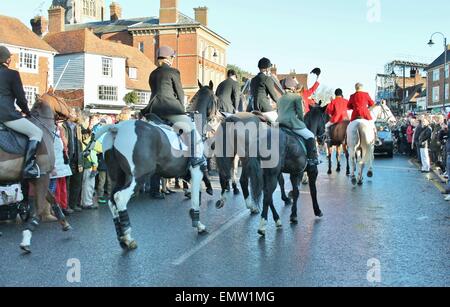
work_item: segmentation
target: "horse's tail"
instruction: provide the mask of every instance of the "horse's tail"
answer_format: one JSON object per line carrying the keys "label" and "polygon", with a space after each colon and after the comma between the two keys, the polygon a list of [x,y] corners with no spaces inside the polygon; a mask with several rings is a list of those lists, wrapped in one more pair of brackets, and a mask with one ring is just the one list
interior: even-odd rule
{"label": "horse's tail", "polygon": [[263,187],[263,176],[260,161],[256,158],[249,158],[247,163],[246,166],[248,168],[247,172],[250,176],[251,190],[252,199],[254,200],[256,204],[258,204],[261,198]]}

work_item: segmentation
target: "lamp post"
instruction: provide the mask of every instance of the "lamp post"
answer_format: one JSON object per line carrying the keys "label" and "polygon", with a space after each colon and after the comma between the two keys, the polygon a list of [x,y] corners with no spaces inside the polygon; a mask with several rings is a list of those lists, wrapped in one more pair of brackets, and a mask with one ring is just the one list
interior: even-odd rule
{"label": "lamp post", "polygon": [[433,37],[438,34],[442,36],[444,43],[444,88],[443,107],[443,111],[445,111],[446,101],[446,96],[445,87],[447,79],[446,73],[447,61],[447,53],[448,49],[447,40],[446,36],[441,32],[436,32],[432,34],[429,42],[428,43],[429,46],[431,47],[435,44],[433,40]]}
{"label": "lamp post", "polygon": [[214,51],[213,56],[215,59],[218,56],[216,51],[215,47],[208,45],[202,52],[202,83],[204,86],[205,82],[205,62],[206,52],[208,49],[209,48],[213,48]]}
{"label": "lamp post", "polygon": [[391,100],[394,101],[395,101],[396,93],[396,83],[397,85],[396,80],[397,76],[394,70],[394,67],[390,75],[393,80],[393,92]]}

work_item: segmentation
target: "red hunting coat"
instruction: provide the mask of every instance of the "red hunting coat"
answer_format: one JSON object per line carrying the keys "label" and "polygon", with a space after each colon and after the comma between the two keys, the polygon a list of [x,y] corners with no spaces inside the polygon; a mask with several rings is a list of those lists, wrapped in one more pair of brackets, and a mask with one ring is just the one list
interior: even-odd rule
{"label": "red hunting coat", "polygon": [[349,101],[342,97],[337,97],[336,99],[332,100],[328,106],[327,105],[326,113],[331,117],[330,122],[334,124],[336,124],[348,119],[348,105]]}
{"label": "red hunting coat", "polygon": [[375,105],[374,101],[373,101],[368,93],[364,92],[357,92],[351,96],[349,101],[348,108],[349,110],[353,110],[351,121],[358,120],[356,119],[361,119],[372,120],[372,117],[369,108]]}
{"label": "red hunting coat", "polygon": [[301,96],[302,96],[304,105],[304,115],[310,111],[310,106],[314,105],[315,103],[315,102],[311,97],[316,91],[320,85],[320,83],[319,82],[315,82],[315,83],[311,89],[305,89],[305,90]]}

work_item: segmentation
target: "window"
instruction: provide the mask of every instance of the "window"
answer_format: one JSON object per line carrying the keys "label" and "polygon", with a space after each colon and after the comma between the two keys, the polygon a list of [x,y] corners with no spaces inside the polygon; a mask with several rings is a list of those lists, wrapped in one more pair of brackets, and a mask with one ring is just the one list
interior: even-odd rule
{"label": "window", "polygon": [[111,58],[102,58],[102,70],[103,76],[112,77],[112,62],[113,62]]}
{"label": "window", "polygon": [[139,47],[138,47],[141,52],[144,53],[144,42],[139,42]]}
{"label": "window", "polygon": [[21,50],[20,53],[20,60],[19,58],[20,63],[19,64],[21,69],[30,71],[37,72],[38,68],[37,57],[37,55],[25,50]]}
{"label": "window", "polygon": [[129,67],[129,78],[132,79],[137,79],[137,72],[138,72],[137,68],[133,67]]}
{"label": "window", "polygon": [[434,87],[433,86],[432,98],[432,102],[439,102],[440,96],[440,87],[438,86]]}
{"label": "window", "polygon": [[439,81],[440,79],[440,69],[437,69],[433,71],[433,81]]}
{"label": "window", "polygon": [[98,89],[99,100],[108,101],[117,101],[118,99],[117,91],[117,87],[111,86],[99,86]]}
{"label": "window", "polygon": [[26,98],[30,107],[36,102],[36,96],[38,93],[38,89],[39,88],[35,87],[24,86],[24,90]]}
{"label": "window", "polygon": [[96,5],[95,0],[83,0],[83,14],[86,16],[96,17]]}
{"label": "window", "polygon": [[144,105],[148,103],[150,99],[150,93],[148,92],[137,92],[138,100],[138,104]]}

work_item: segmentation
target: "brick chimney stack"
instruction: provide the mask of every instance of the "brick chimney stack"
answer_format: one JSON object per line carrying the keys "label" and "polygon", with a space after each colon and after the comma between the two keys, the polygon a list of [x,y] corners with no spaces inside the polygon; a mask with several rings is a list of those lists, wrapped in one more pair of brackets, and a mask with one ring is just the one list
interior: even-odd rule
{"label": "brick chimney stack", "polygon": [[206,7],[197,7],[199,8],[194,8],[195,16],[195,20],[201,24],[206,27],[208,27],[208,8]]}
{"label": "brick chimney stack", "polygon": [[272,75],[275,75],[276,77],[277,73],[277,66],[274,64],[271,68],[270,70]]}
{"label": "brick chimney stack", "polygon": [[117,2],[112,2],[110,6],[110,20],[112,21],[116,21],[121,19],[122,17],[122,9],[120,5],[121,4],[115,3]]}
{"label": "brick chimney stack", "polygon": [[30,20],[30,22],[31,26],[34,33],[41,37],[48,33],[48,20],[44,17],[46,16],[37,16]]}
{"label": "brick chimney stack", "polygon": [[49,33],[55,33],[64,32],[65,28],[65,10],[63,7],[59,6],[51,6],[48,12],[49,16]]}
{"label": "brick chimney stack", "polygon": [[174,24],[178,22],[178,0],[160,0],[160,24]]}

